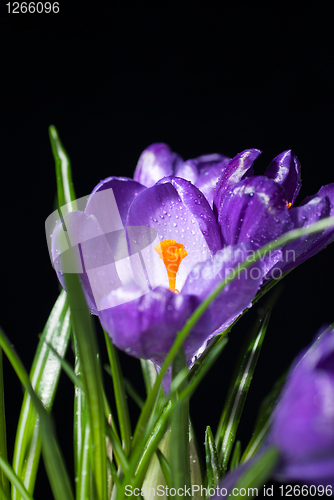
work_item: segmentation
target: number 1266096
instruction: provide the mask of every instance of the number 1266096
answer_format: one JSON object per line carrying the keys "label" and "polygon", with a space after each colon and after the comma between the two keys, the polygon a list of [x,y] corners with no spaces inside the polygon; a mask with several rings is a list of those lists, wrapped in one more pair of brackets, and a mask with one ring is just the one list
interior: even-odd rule
{"label": "number 1266096", "polygon": [[10,2],[6,4],[8,8],[8,13],[13,14],[20,14],[31,13],[29,14],[38,13],[55,13],[55,14],[59,13],[60,8],[59,6],[59,2],[44,2],[46,3],[40,2]]}

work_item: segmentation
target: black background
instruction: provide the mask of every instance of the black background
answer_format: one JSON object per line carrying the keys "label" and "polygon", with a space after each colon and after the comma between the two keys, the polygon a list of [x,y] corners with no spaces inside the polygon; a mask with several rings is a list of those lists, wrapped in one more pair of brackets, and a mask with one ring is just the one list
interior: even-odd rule
{"label": "black background", "polygon": [[[49,260],[44,231],[44,220],[52,212],[56,190],[54,165],[48,138],[48,125],[55,124],[71,159],[77,197],[87,195],[100,180],[111,175],[132,175],[141,151],[153,142],[166,142],[185,159],[213,152],[220,152],[230,157],[247,148],[255,147],[264,151],[256,163],[256,173],[262,173],[272,158],[285,149],[293,149],[302,164],[303,186],[297,202],[334,180],[333,157],[334,108],[333,91],[333,49],[329,12],[314,8],[314,4],[305,2],[302,9],[283,6],[279,3],[233,2],[170,5],[166,2],[109,2],[105,5],[88,6],[78,1],[67,2],[60,0],[60,14],[9,14],[3,6],[1,48],[1,283],[2,293],[0,322],[29,370],[40,334],[59,291],[59,285]],[[239,436],[244,447],[250,436],[259,403],[301,348],[310,343],[320,325],[333,321],[333,248],[329,247],[291,273],[285,280],[282,294],[274,311],[247,402]],[[229,344],[219,361],[191,400],[191,411],[201,450],[206,425],[216,426],[236,356],[245,334],[253,324],[262,302],[243,318],[231,335]],[[73,408],[71,383],[62,375],[54,409],[58,434],[70,471],[72,467],[70,422]],[[9,451],[11,457],[22,395],[22,390],[9,364],[5,361],[5,380]],[[139,379],[138,362],[122,354],[123,370],[141,393],[144,389]],[[36,490],[36,498],[45,498],[46,488],[42,478]],[[101,352],[105,355],[101,336]]]}

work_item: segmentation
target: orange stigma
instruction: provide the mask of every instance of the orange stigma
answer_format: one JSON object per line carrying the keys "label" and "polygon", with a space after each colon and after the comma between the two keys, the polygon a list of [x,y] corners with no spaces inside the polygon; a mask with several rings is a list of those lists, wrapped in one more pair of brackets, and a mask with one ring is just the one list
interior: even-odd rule
{"label": "orange stigma", "polygon": [[187,256],[187,252],[184,246],[174,240],[167,239],[162,241],[156,246],[154,248],[157,252],[164,263],[167,271],[169,283],[169,290],[179,294],[179,291],[175,288],[176,280],[176,275],[179,269],[182,259]]}
{"label": "orange stigma", "polygon": [[292,205],[292,203],[290,202],[286,202],[287,209],[289,209]]}

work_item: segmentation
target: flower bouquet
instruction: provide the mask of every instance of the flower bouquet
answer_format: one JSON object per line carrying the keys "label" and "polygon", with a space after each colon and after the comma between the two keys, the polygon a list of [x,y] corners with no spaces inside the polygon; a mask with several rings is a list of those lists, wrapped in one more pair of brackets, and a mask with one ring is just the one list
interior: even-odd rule
{"label": "flower bouquet", "polygon": [[[275,300],[269,293],[258,321],[243,344],[215,435],[208,425],[204,436],[195,436],[189,413],[189,401],[211,366],[223,352],[236,322],[294,268],[323,249],[334,240],[334,184],[326,185],[296,207],[295,202],[301,186],[300,164],[292,151],[284,151],[271,162],[264,175],[254,175],[253,164],[261,151],[254,149],[246,150],[231,159],[217,153],[185,161],[165,144],[152,144],[140,156],[133,178],[110,177],[98,183],[89,196],[76,199],[69,159],[54,126],[49,128],[56,169],[58,198],[56,210],[46,219],[45,229],[51,262],[63,289],[52,310],[41,336],[29,376],[4,332],[0,335],[0,347],[8,358],[25,390],[16,436],[12,466],[7,459],[5,411],[3,401],[2,361],[0,356],[0,498],[32,499],[41,455],[55,500],[122,499],[132,496],[148,499],[155,497],[254,497],[264,487],[264,495],[273,496],[264,484],[271,478],[281,481],[279,495],[332,496],[334,483],[334,326],[322,327],[311,346],[300,354],[290,369],[275,385],[261,407],[250,442],[241,444],[235,437],[266,331],[270,326],[270,312]],[[52,414],[53,403],[62,369],[74,385],[73,439],[74,443],[74,477],[70,478],[56,435]],[[122,374],[118,350],[139,359],[146,390],[146,399],[137,393]],[[111,375],[115,401],[109,401],[105,393],[102,368]],[[132,429],[127,397],[134,399],[140,410],[137,422]],[[101,367],[98,338],[104,338],[109,364]],[[74,350],[74,367],[64,357],[69,346]],[[102,328],[95,332],[92,315],[96,315]]]}

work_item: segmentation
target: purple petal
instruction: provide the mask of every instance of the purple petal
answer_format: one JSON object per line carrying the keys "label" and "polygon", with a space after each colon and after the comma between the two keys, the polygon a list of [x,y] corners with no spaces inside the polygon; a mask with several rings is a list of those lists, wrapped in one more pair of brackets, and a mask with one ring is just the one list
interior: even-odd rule
{"label": "purple petal", "polygon": [[213,154],[209,155],[204,155],[197,158],[188,160],[179,166],[175,172],[175,176],[183,178],[190,181],[200,189],[207,199],[211,207],[213,203],[214,190],[221,174],[228,164],[231,159],[219,154]]}
{"label": "purple petal", "polygon": [[[330,184],[321,188],[316,195],[309,196],[303,200],[301,206],[289,209],[290,216],[295,228],[299,228],[304,227],[334,214],[334,184]],[[277,263],[274,267],[285,272],[293,268],[325,248],[329,244],[334,241],[334,232],[333,228],[326,228],[323,232],[305,237],[290,243],[283,248],[281,262]]]}
{"label": "purple petal", "polygon": [[[91,204],[95,193],[108,189],[112,189],[123,225],[125,225],[128,210],[132,202],[140,192],[144,191],[146,187],[133,180],[125,177],[108,177],[97,185],[93,190],[88,200],[85,212],[87,213],[91,213]],[[101,207],[101,212],[103,211],[103,207]]]}
{"label": "purple petal", "polygon": [[285,189],[273,181],[262,176],[257,176],[248,178],[235,185],[225,197],[222,203],[219,213],[219,222],[224,243],[231,245],[242,242],[251,241],[256,247],[260,247],[279,236],[290,229],[292,225],[286,204]]}
{"label": "purple petal", "polygon": [[326,487],[330,486],[334,489],[334,457],[330,457],[310,463],[304,463],[288,464],[284,465],[284,462],[275,474],[274,477],[276,481],[284,481],[299,482],[303,484],[307,484],[317,486],[324,486],[324,491],[326,491]]}
{"label": "purple petal", "polygon": [[144,150],[139,159],[134,174],[134,180],[142,184],[147,187],[151,187],[160,179],[167,176],[174,175],[175,171],[183,161],[181,157],[172,151],[169,146],[163,143],[154,143]]}
{"label": "purple petal", "polygon": [[[175,339],[176,334],[184,325],[186,321],[199,304],[199,299],[194,296],[173,293],[166,288],[160,287],[130,302],[125,303],[116,307],[100,311],[99,315],[102,325],[111,337],[115,345],[120,349],[136,357],[150,359],[160,366]],[[203,341],[210,325],[208,315],[204,315],[197,324],[185,344],[186,355],[190,357]],[[198,336],[201,340],[197,340]]]}
{"label": "purple petal", "polygon": [[[97,311],[96,299],[100,297],[102,293],[107,293],[111,290],[121,285],[115,266],[113,257],[103,231],[94,215],[87,215],[82,212],[77,211],[66,214],[64,218],[64,222],[66,226],[66,233],[64,233],[61,221],[58,222],[53,233],[52,242],[52,252],[54,264],[59,279],[63,287],[65,288],[64,272],[77,273],[82,284],[89,309],[96,315]],[[96,282],[97,278],[94,272],[94,268],[103,266],[108,269],[108,273],[104,272],[101,282],[98,286],[99,290],[99,297],[95,296],[93,289],[96,290]],[[70,259],[66,259],[70,251],[75,260]],[[94,243],[93,248],[91,243]]]}
{"label": "purple petal", "polygon": [[227,192],[246,175],[252,175],[252,164],[261,153],[261,151],[256,149],[250,149],[242,152],[237,155],[231,160],[223,171],[221,177],[219,178],[215,192],[215,193],[213,202],[218,214],[223,200]]}
{"label": "purple petal", "polygon": [[191,294],[195,295],[202,301],[206,299],[218,285],[223,280],[229,275],[234,272],[237,277],[231,283],[227,285],[216,299],[212,303],[209,307],[211,316],[212,334],[216,333],[216,329],[222,331],[228,327],[244,309],[251,306],[251,302],[262,283],[263,275],[263,263],[259,261],[243,271],[237,276],[238,268],[238,264],[247,260],[248,257],[254,253],[253,246],[249,244],[242,244],[234,246],[228,246],[221,250],[208,261],[198,264],[191,272],[182,290],[183,294]]}
{"label": "purple petal", "polygon": [[309,196],[304,199],[300,205],[302,206],[306,204],[310,201],[314,199],[316,197],[320,198],[327,197],[329,198],[331,205],[331,215],[333,215],[334,211],[334,183],[331,183],[320,188],[320,189],[317,194],[310,196]]}
{"label": "purple petal", "polygon": [[300,164],[297,158],[290,149],[280,154],[275,158],[273,160],[268,167],[264,175],[268,178],[272,179],[276,182],[284,187],[286,192],[288,202],[294,204],[296,198],[301,187],[301,173]]}
{"label": "purple petal", "polygon": [[189,181],[176,177],[170,177],[161,180],[157,184],[164,184],[169,182],[173,185],[185,207],[192,213],[194,218],[197,222],[202,233],[212,253],[216,253],[221,247],[221,241],[219,232],[219,228],[210,205],[199,189],[191,184]]}
{"label": "purple petal", "polygon": [[[127,226],[148,226],[156,230],[159,238],[157,242],[170,239],[184,245],[188,255],[181,263],[177,277],[176,287],[180,290],[192,268],[199,262],[203,261],[210,257],[215,250],[219,248],[220,238],[213,213],[203,195],[198,199],[199,190],[189,182],[181,179],[173,180],[175,186],[168,180],[164,180],[154,186],[145,190],[135,199],[130,208],[127,221]],[[159,258],[157,253],[153,252],[149,257],[149,262],[147,267],[152,266],[157,270],[155,284],[163,284],[168,288],[167,273],[163,263]],[[191,192],[196,198],[201,204],[190,199]],[[160,281],[159,268],[164,277]]]}
{"label": "purple petal", "polygon": [[[301,238],[284,246],[282,252],[281,261],[275,264],[275,269],[280,269],[285,272],[295,267],[307,259],[311,257],[323,249],[334,240],[334,232],[333,228],[328,228],[322,232]],[[315,197],[305,205],[289,209],[291,220],[296,228],[304,227],[316,222],[320,219],[331,216],[331,205],[328,197],[320,198]]]}
{"label": "purple petal", "polygon": [[320,480],[326,478],[333,484],[334,472],[333,466],[334,458],[334,329],[328,328],[313,344],[307,351],[302,352],[292,367],[283,391],[273,414],[273,419],[270,437],[270,442],[280,448],[282,455],[282,463],[280,468],[277,472],[279,476],[283,476],[288,479],[302,480],[309,484],[318,479],[318,484],[322,484]]}

